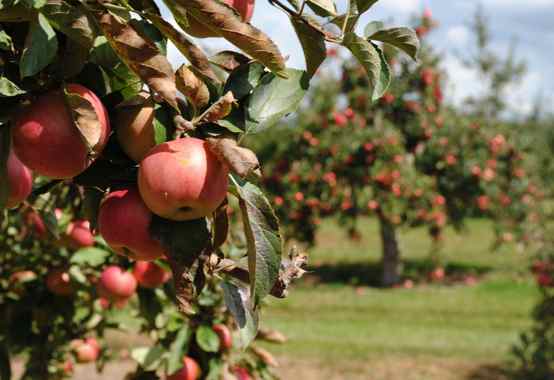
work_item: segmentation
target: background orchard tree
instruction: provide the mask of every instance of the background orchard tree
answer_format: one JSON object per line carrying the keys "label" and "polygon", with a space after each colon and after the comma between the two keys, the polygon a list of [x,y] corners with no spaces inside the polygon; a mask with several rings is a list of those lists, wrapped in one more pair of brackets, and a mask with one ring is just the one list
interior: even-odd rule
{"label": "background orchard tree", "polygon": [[[440,58],[424,43],[417,65],[393,50],[385,49],[387,58],[398,77],[380,100],[377,107],[372,107],[368,94],[368,83],[359,64],[343,61],[340,78],[324,73],[310,95],[309,106],[301,110],[293,123],[301,125],[301,130],[283,127],[289,134],[288,139],[275,134],[258,149],[267,160],[269,169],[265,184],[274,195],[280,217],[285,221],[287,237],[312,243],[321,217],[337,215],[352,237],[360,238],[355,222],[360,216],[373,215],[379,220],[383,250],[383,285],[389,286],[400,282],[401,263],[397,232],[400,227],[426,226],[435,243],[435,252],[440,245],[442,229],[449,224],[461,229],[466,217],[480,215],[497,221],[498,242],[529,240],[526,221],[536,218],[531,208],[538,189],[530,183],[523,168],[523,154],[495,123],[480,123],[484,119],[460,114],[443,103],[443,90],[446,79],[440,69]],[[427,10],[415,28],[424,37],[436,24]],[[434,278],[444,278],[444,271],[435,255],[437,269],[429,274]],[[379,22],[366,27],[366,33],[371,34],[383,27]]]}
{"label": "background orchard tree", "polygon": [[[71,376],[74,362],[96,362],[99,371],[114,356],[104,339],[106,329],[124,329],[148,335],[153,345],[132,349],[131,356],[139,365],[128,379],[271,378],[272,355],[253,344],[253,339],[283,340],[277,333],[258,333],[259,310],[265,296],[285,297],[290,282],[301,275],[306,256],[293,250],[283,261],[278,219],[262,190],[256,184],[260,166],[255,152],[238,145],[246,135],[261,134],[299,106],[315,72],[326,57],[326,42],[346,46],[365,69],[372,100],[380,98],[392,77],[377,40],[399,47],[415,57],[419,45],[415,32],[407,28],[384,29],[367,39],[353,32],[359,19],[376,1],[350,0],[347,14],[339,14],[334,2],[269,2],[288,14],[305,52],[307,71],[286,68],[284,58],[270,37],[249,23],[253,2],[206,0],[167,0],[162,3],[171,11],[178,27],[161,18],[160,4],[153,1],[84,2],[57,0],[0,3],[0,148],[1,271],[0,378],[11,379],[10,361],[15,355],[25,358],[25,379],[56,379]],[[238,49],[207,56],[188,35],[222,37]],[[187,61],[176,70],[166,58],[167,44],[173,43]],[[230,229],[239,239],[228,239]],[[228,214],[239,215],[231,224]]]}

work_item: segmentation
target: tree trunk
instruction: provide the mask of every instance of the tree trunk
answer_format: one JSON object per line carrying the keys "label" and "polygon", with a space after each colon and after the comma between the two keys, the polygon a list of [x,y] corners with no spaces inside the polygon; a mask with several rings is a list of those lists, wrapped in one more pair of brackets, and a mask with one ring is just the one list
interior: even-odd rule
{"label": "tree trunk", "polygon": [[380,231],[383,251],[382,262],[382,285],[386,287],[392,286],[400,282],[401,267],[400,256],[395,227],[382,213],[379,213]]}

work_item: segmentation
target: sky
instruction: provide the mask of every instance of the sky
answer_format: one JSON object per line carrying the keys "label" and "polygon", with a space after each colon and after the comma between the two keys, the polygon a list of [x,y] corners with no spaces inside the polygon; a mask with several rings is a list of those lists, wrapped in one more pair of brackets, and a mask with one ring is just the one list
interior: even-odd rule
{"label": "sky", "polygon": [[[362,18],[358,26],[360,33],[367,22],[375,20],[383,21],[390,25],[408,25],[411,17],[428,6],[441,25],[429,37],[432,46],[444,56],[442,68],[448,73],[449,81],[447,97],[456,104],[469,95],[478,94],[481,90],[480,82],[476,74],[462,65],[457,56],[466,56],[473,48],[472,32],[469,25],[478,5],[482,6],[488,17],[492,39],[490,47],[504,57],[512,43],[516,42],[516,56],[526,62],[528,71],[523,80],[508,91],[509,102],[515,114],[524,115],[531,111],[538,94],[542,96],[546,112],[554,112],[554,0],[380,0]],[[305,68],[301,47],[286,15],[272,6],[265,0],[257,0],[252,24],[269,34],[279,47],[284,56],[288,56],[287,66]],[[224,40],[210,39],[197,40],[200,45],[212,49],[230,48]],[[170,48],[169,52],[172,63],[177,65],[182,59],[176,49]],[[345,0],[335,0],[339,9],[344,6]],[[168,14],[167,10],[163,10],[164,14]]]}

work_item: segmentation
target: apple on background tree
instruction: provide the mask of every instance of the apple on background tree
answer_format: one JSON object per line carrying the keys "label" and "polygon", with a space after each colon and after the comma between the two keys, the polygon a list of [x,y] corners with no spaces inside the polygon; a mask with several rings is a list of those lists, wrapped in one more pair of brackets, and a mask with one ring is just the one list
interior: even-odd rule
{"label": "apple on background tree", "polygon": [[79,339],[73,340],[70,345],[76,357],[77,363],[88,363],[96,361],[99,356],[100,352],[100,347],[96,339],[91,337],[92,338]]}
{"label": "apple on background tree", "polygon": [[171,274],[159,265],[153,262],[141,261],[137,261],[134,266],[133,273],[137,281],[139,286],[147,288],[155,288],[161,286],[171,278]]}
{"label": "apple on background tree", "polygon": [[111,248],[116,252],[130,257],[137,260],[151,261],[164,256],[165,252],[159,241],[153,238],[150,234],[149,229],[152,218],[152,212],[146,207],[136,187],[114,191],[108,194],[102,202],[100,208],[98,219],[99,232]]}
{"label": "apple on background tree", "polygon": [[184,366],[180,370],[173,374],[167,376],[166,380],[196,380],[200,378],[201,373],[201,369],[196,360],[188,356],[183,357],[183,362]]}
{"label": "apple on background tree", "polygon": [[135,294],[137,286],[137,282],[132,273],[118,266],[112,265],[105,268],[101,275],[100,280],[98,283],[98,289],[101,297],[104,297],[112,301],[119,301],[126,300]]}
{"label": "apple on background tree", "polygon": [[87,220],[78,219],[71,222],[67,227],[64,238],[64,241],[70,248],[77,249],[84,247],[94,246],[94,237],[90,229],[90,222]]}
{"label": "apple on background tree", "polygon": [[227,350],[231,348],[232,346],[232,335],[230,330],[227,325],[221,324],[216,324],[212,326],[213,331],[218,335],[220,342],[220,349],[223,350]]}
{"label": "apple on background tree", "polygon": [[226,197],[228,185],[228,169],[208,148],[205,141],[197,138],[183,138],[156,145],[140,163],[138,182],[140,194],[146,205],[152,212],[164,218],[179,221],[196,219],[210,215],[223,202]]}
{"label": "apple on background tree", "polygon": [[[78,129],[74,124],[70,111],[66,105],[63,92],[59,89],[44,94],[35,100],[16,117],[13,130],[13,140],[15,152],[19,158],[28,168],[41,175],[58,179],[71,178],[83,172],[92,162],[88,149]],[[110,131],[110,125],[107,111],[97,96],[90,90],[78,84],[69,84],[65,87],[69,93],[76,93],[90,102],[93,106],[102,127],[100,141],[95,150],[99,154],[107,142]]]}
{"label": "apple on background tree", "polygon": [[63,296],[71,296],[74,291],[69,273],[65,269],[61,268],[56,268],[49,271],[46,278],[46,285],[49,291],[56,295]]}

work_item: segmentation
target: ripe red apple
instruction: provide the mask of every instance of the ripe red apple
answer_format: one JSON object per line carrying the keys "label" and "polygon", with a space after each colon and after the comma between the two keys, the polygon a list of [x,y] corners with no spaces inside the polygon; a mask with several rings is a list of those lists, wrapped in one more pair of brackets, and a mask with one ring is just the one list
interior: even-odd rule
{"label": "ripe red apple", "polygon": [[215,324],[212,328],[214,332],[216,332],[219,337],[220,343],[220,349],[223,350],[227,350],[231,348],[232,346],[232,335],[230,330],[226,325],[222,324]]}
{"label": "ripe red apple", "polygon": [[56,295],[63,296],[69,296],[73,294],[73,289],[70,277],[68,272],[61,268],[57,268],[52,270],[47,274],[46,281],[46,285],[49,291]]}
{"label": "ripe red apple", "polygon": [[[62,90],[55,90],[43,95],[38,98],[16,118],[13,133],[14,146],[16,153],[23,163],[36,173],[53,178],[61,179],[74,177],[86,169],[91,162],[87,147],[73,121],[70,112],[66,107],[64,96]],[[92,104],[102,127],[100,142],[96,148],[96,153],[100,153],[107,142],[110,131],[108,113],[98,97],[92,91],[78,84],[69,84],[66,88],[71,93],[79,94]]]}
{"label": "ripe red apple", "polygon": [[437,267],[431,271],[429,275],[429,279],[434,282],[439,282],[445,279],[445,272],[444,268],[440,267]]}
{"label": "ripe red apple", "polygon": [[540,273],[536,278],[538,284],[542,287],[550,287],[554,285],[554,283],[549,273]]}
{"label": "ripe red apple", "polygon": [[86,220],[75,220],[68,225],[65,235],[64,240],[68,246],[74,249],[78,249],[84,247],[88,247],[94,245],[94,238],[92,233],[90,229],[90,222]]}
{"label": "ripe red apple", "polygon": [[151,261],[164,256],[164,250],[160,243],[150,235],[149,228],[152,217],[152,213],[145,205],[136,188],[130,188],[111,192],[101,203],[98,219],[99,232],[114,251],[120,254],[125,255],[137,260]]}
{"label": "ripe red apple", "polygon": [[170,273],[165,270],[160,266],[153,262],[141,261],[137,261],[134,266],[133,273],[139,285],[146,288],[155,288],[160,286],[169,280],[171,276]]}
{"label": "ripe red apple", "polygon": [[[251,20],[254,10],[255,0],[223,0],[226,4],[234,8],[240,15],[243,21],[248,22]],[[219,36],[202,23],[198,21],[192,16],[187,18],[189,26],[185,29],[185,32],[195,37],[204,38],[211,37],[215,37]]]}
{"label": "ripe red apple", "polygon": [[70,344],[76,357],[78,363],[88,363],[96,361],[100,353],[100,347],[98,343],[95,338],[86,338],[84,339],[79,339],[73,340]]}
{"label": "ripe red apple", "polygon": [[30,211],[25,215],[25,219],[27,226],[31,228],[32,232],[41,237],[45,235],[47,232],[47,228],[42,219],[38,213],[34,211]]}
{"label": "ripe red apple", "polygon": [[153,123],[155,114],[154,108],[155,104],[150,95],[146,92],[141,92],[138,96],[142,98],[144,102],[139,105],[131,107],[124,107],[118,108],[115,116],[116,134],[120,145],[125,153],[134,161],[139,162],[145,157],[149,150],[156,145]]}
{"label": "ripe red apple", "polygon": [[235,367],[233,370],[233,374],[234,374],[237,380],[252,380],[252,378],[249,372],[246,368],[242,367]]}
{"label": "ripe red apple", "polygon": [[201,372],[200,366],[198,364],[195,359],[190,357],[186,356],[183,359],[184,366],[178,371],[172,375],[167,376],[166,380],[196,380],[200,378]]}
{"label": "ripe red apple", "polygon": [[6,205],[6,208],[12,208],[16,206],[27,198],[31,192],[33,179],[31,171],[22,163],[16,155],[13,150],[9,151],[7,163],[7,178],[9,189],[8,197]]}
{"label": "ripe red apple", "polygon": [[149,209],[156,214],[165,218],[179,221],[196,219],[210,215],[223,201],[226,197],[228,182],[228,169],[207,147],[204,140],[193,138],[183,138],[160,144],[153,148],[143,160],[140,165],[138,180],[140,195]]}
{"label": "ripe red apple", "polygon": [[124,300],[129,298],[135,293],[137,286],[137,282],[134,276],[129,272],[117,266],[108,266],[102,273],[98,284],[101,295],[102,296],[114,301]]}

